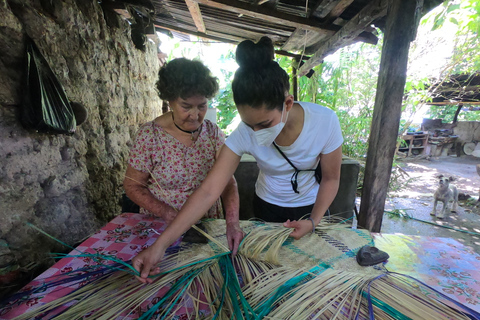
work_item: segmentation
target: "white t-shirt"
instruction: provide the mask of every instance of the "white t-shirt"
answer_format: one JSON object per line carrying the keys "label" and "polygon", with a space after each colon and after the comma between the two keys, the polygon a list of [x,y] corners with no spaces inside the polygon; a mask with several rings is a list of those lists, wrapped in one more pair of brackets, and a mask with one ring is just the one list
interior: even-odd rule
{"label": "white t-shirt", "polygon": [[[310,205],[315,202],[319,186],[314,177],[314,171],[303,171],[298,174],[298,194],[292,190],[291,179],[294,170],[273,145],[267,147],[258,145],[252,129],[248,127],[245,123],[241,122],[237,128],[226,140],[225,145],[236,154],[240,156],[246,153],[254,157],[260,170],[256,185],[256,193],[260,198],[269,203],[284,207],[297,207]],[[282,151],[299,170],[312,169],[316,168],[320,158],[320,154],[327,154],[333,152],[343,143],[343,139],[338,118],[334,111],[314,103],[304,102],[297,102],[304,110],[304,125],[301,133],[294,143],[287,147],[278,146]]]}

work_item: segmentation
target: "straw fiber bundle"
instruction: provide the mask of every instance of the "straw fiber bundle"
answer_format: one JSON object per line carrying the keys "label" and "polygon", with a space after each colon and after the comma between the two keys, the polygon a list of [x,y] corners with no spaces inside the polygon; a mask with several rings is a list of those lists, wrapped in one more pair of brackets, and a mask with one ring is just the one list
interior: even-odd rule
{"label": "straw fiber bundle", "polygon": [[[351,229],[342,224],[320,224],[313,233],[297,240],[287,237],[291,231],[280,224],[248,221],[242,221],[241,226],[248,233],[241,245],[239,254],[232,260],[226,245],[225,220],[205,220],[210,242],[206,244],[190,244],[172,249],[160,264],[162,272],[152,284],[144,285],[133,279],[131,269],[125,265],[121,271],[117,271],[120,266],[109,266],[90,282],[62,298],[53,301],[15,319],[31,319],[37,317],[49,319],[121,319],[129,315],[138,315],[138,319],[178,319],[174,313],[185,304],[192,306],[194,311],[185,316],[189,319],[469,319],[479,317],[478,313],[449,299],[412,278],[388,272],[383,266],[367,267],[359,266],[355,259],[357,251],[364,245],[373,245],[373,240],[367,231]],[[148,302],[155,295],[153,302]]]}

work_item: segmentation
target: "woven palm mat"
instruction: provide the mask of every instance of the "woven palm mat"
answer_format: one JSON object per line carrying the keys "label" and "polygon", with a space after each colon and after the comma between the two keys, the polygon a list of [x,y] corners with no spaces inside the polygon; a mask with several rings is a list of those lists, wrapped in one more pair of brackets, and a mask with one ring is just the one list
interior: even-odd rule
{"label": "woven palm mat", "polygon": [[[214,239],[207,244],[183,244],[176,248],[176,254],[167,255],[160,264],[161,270],[170,270],[170,275],[159,276],[151,285],[143,286],[129,274],[120,272],[86,285],[59,304],[64,305],[74,300],[79,301],[57,319],[76,319],[88,314],[90,319],[117,319],[119,314],[112,311],[113,307],[124,303],[126,299],[138,301],[120,310],[138,310],[141,319],[178,319],[174,312],[182,305],[194,308],[185,315],[186,319],[328,319],[354,319],[357,315],[364,319],[375,315],[376,319],[470,319],[441,302],[430,300],[415,287],[402,280],[398,281],[385,278],[386,270],[380,266],[370,267],[360,267],[355,258],[358,251],[363,245],[373,245],[373,241],[368,231],[352,229],[345,225],[334,224],[317,226],[315,232],[297,240],[288,237],[290,230],[277,223],[266,223],[250,221],[241,221],[241,227],[247,234],[240,247],[239,256],[244,256],[251,262],[257,260],[259,265],[266,261],[270,261],[262,271],[249,278],[245,270],[235,269],[228,254],[225,220],[205,220],[204,224],[209,236]],[[18,319],[32,319],[36,317],[52,319],[41,315],[49,308],[56,308],[53,300],[34,313],[24,315]],[[209,312],[197,308],[200,301],[208,306]],[[148,302],[148,297],[155,297],[155,305]],[[370,282],[379,278],[371,287],[372,293],[370,298]],[[240,266],[238,256],[234,263]],[[247,269],[254,268],[253,264],[248,264]],[[368,284],[368,292],[364,290]]]}
{"label": "woven palm mat", "polygon": [[[365,267],[359,265],[356,260],[357,251],[366,244],[373,247],[374,243],[369,231],[353,229],[348,225],[336,224],[323,224],[315,229],[314,233],[305,236],[298,240],[288,237],[291,230],[278,223],[269,223],[249,221],[241,221],[241,228],[248,233],[238,251],[251,259],[251,252],[244,246],[247,239],[251,237],[254,246],[264,247],[260,254],[256,254],[253,260],[272,261],[270,254],[272,247],[276,253],[272,270],[255,278],[242,289],[243,294],[260,319],[346,319],[361,318],[392,319],[470,319],[464,312],[473,314],[469,309],[454,303],[418,283],[413,279],[407,279],[399,275],[386,276],[389,272],[380,264],[375,266]],[[206,220],[205,225],[208,233],[226,246],[225,220]],[[220,252],[218,246],[210,241],[209,246],[194,245],[192,252],[204,251],[206,246],[216,254]],[[272,238],[271,234],[282,234],[284,237]],[[271,286],[267,295],[262,289]],[[272,281],[276,285],[270,286]]]}
{"label": "woven palm mat", "polygon": [[[321,265],[335,269],[361,273],[371,273],[374,267],[360,267],[356,261],[356,254],[360,248],[366,245],[374,246],[373,239],[368,230],[363,230],[351,229],[351,226],[338,224],[326,224],[321,227],[317,227],[314,234],[309,234],[298,240],[288,237],[283,242],[278,252],[278,261],[277,265],[297,269],[301,268],[303,269]],[[268,241],[263,234],[259,234],[257,230],[262,229],[264,233],[273,232],[276,230],[293,230],[285,228],[282,224],[253,221],[241,221],[241,228],[247,233],[247,237],[254,237],[256,242]],[[204,223],[209,234],[228,247],[225,234],[226,227],[225,220],[205,220]],[[210,242],[209,246],[201,245],[193,245],[188,255],[200,255],[206,257],[211,254],[217,254],[222,251],[214,242]],[[257,259],[264,261],[269,247],[268,245]],[[242,252],[242,246],[240,246],[240,252]]]}

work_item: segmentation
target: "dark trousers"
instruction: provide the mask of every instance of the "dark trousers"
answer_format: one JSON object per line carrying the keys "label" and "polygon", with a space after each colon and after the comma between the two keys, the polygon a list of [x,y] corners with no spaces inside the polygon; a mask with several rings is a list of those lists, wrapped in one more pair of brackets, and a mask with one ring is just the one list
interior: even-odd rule
{"label": "dark trousers", "polygon": [[263,220],[267,222],[284,222],[288,220],[298,220],[306,215],[309,216],[313,208],[314,204],[306,206],[298,207],[283,207],[272,204],[265,201],[260,198],[255,194],[253,201],[254,214],[256,218]]}

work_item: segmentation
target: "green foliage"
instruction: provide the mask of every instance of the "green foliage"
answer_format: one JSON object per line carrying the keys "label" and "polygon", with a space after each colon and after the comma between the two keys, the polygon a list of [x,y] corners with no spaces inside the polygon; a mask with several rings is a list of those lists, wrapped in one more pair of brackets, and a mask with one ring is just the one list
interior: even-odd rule
{"label": "green foliage", "polygon": [[400,127],[399,132],[404,134],[408,131],[412,131],[411,129],[411,125],[413,121],[416,114],[426,108],[428,102],[432,101],[431,94],[431,80],[427,78],[415,79],[417,78],[407,77],[404,92],[404,97],[402,105],[403,118],[400,123]]}
{"label": "green foliage", "polygon": [[[431,106],[425,104],[431,101],[431,97],[438,95],[436,85],[451,82],[451,76],[462,74],[467,75],[477,73],[480,69],[480,57],[478,53],[480,46],[479,34],[480,30],[480,2],[473,0],[456,0],[452,1],[446,1],[440,6],[425,16],[421,23],[424,28],[428,28],[442,35],[442,31],[449,33],[451,29],[455,34],[454,39],[446,39],[440,36],[439,41],[447,41],[452,43],[453,52],[439,68],[437,75],[430,79],[417,76],[407,78],[403,108],[403,118],[407,120],[401,129],[405,131],[410,125],[415,114],[426,109],[425,116],[432,118],[440,118],[447,122],[452,122],[456,111],[456,106]],[[458,116],[458,120],[480,120],[479,112],[467,112],[465,107]],[[414,49],[422,49],[414,47]]]}
{"label": "green foliage", "polygon": [[220,90],[219,94],[213,99],[211,105],[218,109],[217,114],[217,125],[227,134],[232,133],[227,128],[238,113],[235,104],[233,100],[233,95],[230,83],[226,88]]}
{"label": "green foliage", "polygon": [[442,10],[433,17],[431,15],[421,22],[425,25],[433,20],[432,30],[440,29],[448,22],[457,26],[456,38],[454,39],[455,43],[455,49],[450,63],[449,74],[462,74],[475,72],[480,70],[480,55],[478,55],[478,50],[480,43],[480,2],[476,0],[458,0],[456,1],[445,1],[442,6]]}
{"label": "green foliage", "polygon": [[435,119],[442,119],[442,122],[449,123],[453,121],[454,116],[456,109],[457,108],[451,107],[448,108],[444,106],[431,106],[429,111],[428,114],[430,118]]}
{"label": "green foliage", "polygon": [[336,55],[337,60],[327,61],[315,67],[315,72],[311,78],[303,77],[299,78],[299,100],[313,102],[335,110],[339,118],[344,138],[343,153],[352,158],[365,158],[368,146],[368,139],[373,111],[380,58],[381,44],[374,46],[367,44],[362,44],[341,49]]}
{"label": "green foliage", "polygon": [[[431,106],[427,114],[430,118],[435,119],[442,119],[442,122],[449,123],[453,122],[454,118],[457,108],[457,106]],[[464,107],[462,111],[458,114],[458,121],[480,121],[480,111],[470,111],[468,107]]]}
{"label": "green foliage", "polygon": [[[220,89],[219,93],[212,101],[211,105],[218,109],[217,114],[217,124],[226,134],[230,134],[231,130],[227,127],[233,122],[231,121],[237,116],[238,112],[235,105],[233,98],[233,94],[231,86],[231,82],[233,79],[233,72],[221,68],[222,75],[225,80],[226,86]],[[234,55],[233,50],[229,50],[226,54],[221,55],[220,61],[230,60],[234,60]]]}

